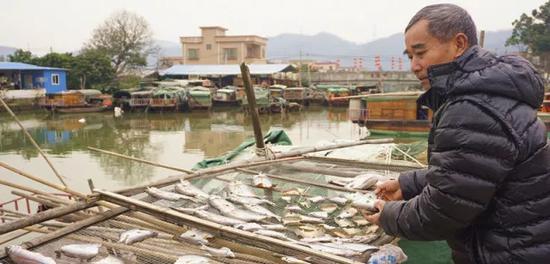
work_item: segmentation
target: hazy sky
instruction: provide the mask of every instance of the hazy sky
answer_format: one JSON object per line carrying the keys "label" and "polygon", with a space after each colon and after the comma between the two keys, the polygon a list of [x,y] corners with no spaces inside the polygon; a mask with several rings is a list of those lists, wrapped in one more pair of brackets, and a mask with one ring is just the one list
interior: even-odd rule
{"label": "hazy sky", "polygon": [[[94,28],[115,11],[125,9],[145,17],[152,27],[156,39],[178,42],[180,36],[200,35],[199,26],[222,26],[229,29],[227,33],[236,35],[251,34],[269,37],[284,33],[298,33],[312,35],[321,32],[329,32],[351,41],[363,43],[402,31],[411,17],[421,8],[426,5],[441,2],[425,0],[381,0],[377,1],[365,0],[201,0],[91,0],[87,1],[75,0],[3,0],[0,9],[0,45],[29,49],[42,54],[52,49],[58,52],[73,51],[78,50],[91,35]],[[529,13],[543,4],[544,0],[465,0],[448,2],[460,5],[470,12],[479,29],[492,30],[507,29],[512,27],[511,23],[523,13]]]}

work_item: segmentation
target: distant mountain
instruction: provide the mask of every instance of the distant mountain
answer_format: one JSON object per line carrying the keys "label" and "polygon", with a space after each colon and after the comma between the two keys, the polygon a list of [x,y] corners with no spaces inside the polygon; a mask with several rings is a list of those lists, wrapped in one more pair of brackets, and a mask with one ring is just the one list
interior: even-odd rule
{"label": "distant mountain", "polygon": [[0,44],[0,60],[4,60],[7,61],[7,56],[12,54],[18,49],[16,48],[5,46],[1,46]]}
{"label": "distant mountain", "polygon": [[[391,61],[393,57],[397,66],[398,57],[401,57],[403,61],[403,68],[408,69],[408,59],[402,54],[404,49],[404,37],[403,33],[399,33],[383,38],[363,44],[359,44],[345,40],[335,35],[327,33],[320,33],[312,36],[295,34],[283,34],[269,38],[267,49],[267,57],[271,60],[283,60],[300,59],[300,53],[302,53],[301,59],[327,60],[334,61],[339,59],[342,66],[352,66],[354,58],[362,58],[364,66],[368,69],[374,69],[374,57],[379,55],[384,69],[391,69]],[[485,48],[500,54],[513,52],[517,52],[517,48],[504,46],[506,40],[511,34],[511,30],[504,30],[500,31],[486,31]]]}

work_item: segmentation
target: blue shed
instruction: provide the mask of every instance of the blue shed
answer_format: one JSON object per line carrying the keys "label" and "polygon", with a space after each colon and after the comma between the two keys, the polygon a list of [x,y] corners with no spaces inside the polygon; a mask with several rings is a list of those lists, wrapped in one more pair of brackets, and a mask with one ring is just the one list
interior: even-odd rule
{"label": "blue shed", "polygon": [[59,68],[45,67],[22,63],[14,62],[0,62],[0,89],[45,89],[47,94],[55,93],[59,93],[67,90],[67,86],[66,69]]}

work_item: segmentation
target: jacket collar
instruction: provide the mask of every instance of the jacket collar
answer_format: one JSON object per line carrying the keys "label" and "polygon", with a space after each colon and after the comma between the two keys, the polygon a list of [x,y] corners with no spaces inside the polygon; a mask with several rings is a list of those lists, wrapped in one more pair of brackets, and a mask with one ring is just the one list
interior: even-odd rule
{"label": "jacket collar", "polygon": [[462,55],[453,61],[448,63],[443,64],[433,65],[428,68],[428,76],[431,88],[420,96],[417,101],[417,103],[428,107],[434,112],[438,110],[440,106],[444,104],[447,99],[449,93],[453,86],[454,78],[454,73],[459,70],[468,72],[482,69],[488,66],[489,62],[478,55],[482,49],[476,45],[471,47]]}

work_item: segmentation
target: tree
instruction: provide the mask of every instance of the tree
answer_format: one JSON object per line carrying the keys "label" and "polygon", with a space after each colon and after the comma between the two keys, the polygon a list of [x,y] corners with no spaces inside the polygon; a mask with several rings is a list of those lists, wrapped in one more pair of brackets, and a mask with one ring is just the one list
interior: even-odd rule
{"label": "tree", "polygon": [[73,63],[73,73],[78,79],[80,89],[89,88],[102,90],[112,82],[115,76],[115,72],[111,65],[110,58],[104,53],[95,49],[87,49],[76,57]]}
{"label": "tree", "polygon": [[521,15],[519,19],[515,20],[512,24],[514,27],[511,37],[507,41],[506,46],[523,44],[526,45],[533,56],[539,58],[533,60],[534,64],[535,64],[548,74],[550,71],[550,0],[537,9],[533,10],[530,16],[525,13]]}
{"label": "tree", "polygon": [[26,51],[22,49],[17,49],[13,54],[9,55],[8,56],[9,61],[12,62],[31,63],[33,63],[33,57],[31,52],[30,51]]}
{"label": "tree", "polygon": [[152,37],[152,32],[146,20],[142,17],[136,14],[125,11],[114,13],[102,25],[95,29],[91,40],[85,45],[85,49],[93,49],[102,52],[108,56],[117,76],[125,72],[127,69],[146,65],[146,59],[148,55],[153,53],[155,50]]}

